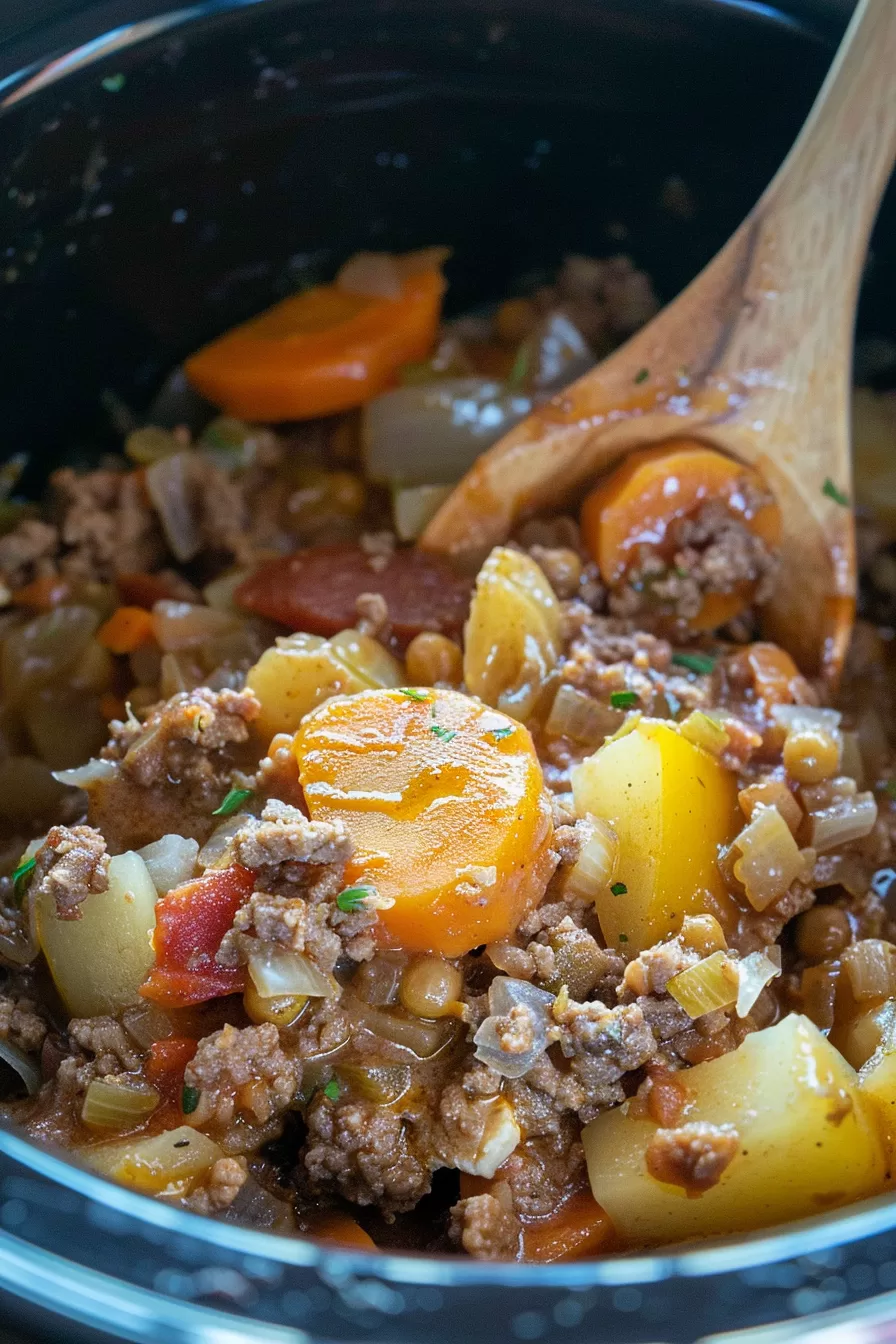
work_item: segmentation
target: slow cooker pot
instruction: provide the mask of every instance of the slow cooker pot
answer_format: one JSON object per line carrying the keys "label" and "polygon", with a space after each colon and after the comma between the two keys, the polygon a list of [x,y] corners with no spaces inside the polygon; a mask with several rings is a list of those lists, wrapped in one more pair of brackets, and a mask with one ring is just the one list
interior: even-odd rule
{"label": "slow cooker pot", "polygon": [[[172,366],[204,339],[334,268],[357,248],[404,249],[435,242],[452,244],[451,301],[456,311],[499,296],[523,276],[549,269],[567,252],[630,253],[667,300],[709,259],[760,193],[807,112],[849,13],[849,0],[295,0],[209,0],[170,12],[162,0],[5,2],[0,22],[0,454],[27,451],[32,488],[57,461],[88,462],[114,443],[115,407],[144,411]],[[543,1267],[337,1250],[197,1218],[116,1187],[7,1131],[0,1131],[0,1284],[3,1318],[40,1339],[163,1341],[456,1341],[685,1341],[783,1321],[774,1338],[807,1338],[813,1321],[896,1319],[896,1283],[896,1201],[886,1198],[768,1233],[648,1255]],[[868,268],[859,325],[870,335],[893,337],[896,291],[896,198],[891,194],[882,213]]]}

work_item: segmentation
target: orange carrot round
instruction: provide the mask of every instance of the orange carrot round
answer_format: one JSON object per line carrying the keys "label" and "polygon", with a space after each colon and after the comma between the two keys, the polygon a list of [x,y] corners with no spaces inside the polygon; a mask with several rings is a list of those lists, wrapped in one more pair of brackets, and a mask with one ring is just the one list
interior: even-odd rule
{"label": "orange carrot round", "polygon": [[154,633],[153,619],[151,613],[139,606],[121,606],[112,615],[99,629],[96,637],[99,643],[115,654],[122,655],[131,653],[153,639]]}
{"label": "orange carrot round", "polygon": [[435,340],[445,282],[438,268],[409,274],[404,280],[399,297],[393,299],[352,293],[333,285],[318,286],[283,301],[205,346],[184,363],[189,382],[203,395],[229,413],[245,419],[273,422],[331,415],[361,405],[390,386],[403,364],[424,359]]}
{"label": "orange carrot round", "polygon": [[[713,500],[721,501],[731,514],[772,549],[779,544],[781,532],[780,510],[773,502],[754,504],[755,490],[767,493],[757,472],[695,441],[682,440],[633,453],[590,492],[582,507],[581,524],[584,543],[598,565],[604,582],[611,587],[624,582],[628,571],[637,565],[645,549],[671,564],[676,546],[673,525],[695,515],[703,505]],[[700,612],[690,623],[695,630],[712,629],[730,620],[752,600],[752,585],[742,585],[732,593],[708,593]],[[745,482],[756,489],[744,492]]]}
{"label": "orange carrot round", "polygon": [[348,884],[371,886],[382,900],[378,923],[384,941],[411,950],[456,957],[481,944],[508,936],[541,893],[551,867],[549,848],[551,825],[540,766],[528,731],[515,721],[456,691],[427,689],[375,690],[326,703],[306,717],[294,740],[301,782],[312,818],[343,821],[355,843],[355,853]]}

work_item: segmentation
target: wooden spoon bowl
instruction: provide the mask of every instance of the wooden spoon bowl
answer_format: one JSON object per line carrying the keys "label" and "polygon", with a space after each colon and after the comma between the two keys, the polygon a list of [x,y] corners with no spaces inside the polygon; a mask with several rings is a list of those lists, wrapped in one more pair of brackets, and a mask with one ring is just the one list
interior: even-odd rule
{"label": "wooden spoon bowl", "polygon": [[674,438],[696,437],[760,471],[780,506],[783,524],[781,577],[762,617],[767,634],[788,649],[807,673],[837,681],[854,618],[856,579],[849,428],[851,358],[856,300],[870,230],[896,154],[896,0],[861,0],[823,87],[791,152],[757,205],[717,256],[678,298],[614,354],[533,413],[478,460],[431,521],[420,544],[453,555],[482,551],[503,540],[522,518],[561,506],[631,449]]}

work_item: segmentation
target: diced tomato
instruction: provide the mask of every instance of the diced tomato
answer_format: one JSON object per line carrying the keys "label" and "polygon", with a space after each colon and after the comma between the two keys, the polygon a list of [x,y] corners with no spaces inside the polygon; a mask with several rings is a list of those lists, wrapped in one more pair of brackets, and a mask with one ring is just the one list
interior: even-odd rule
{"label": "diced tomato", "polygon": [[236,601],[243,609],[268,617],[294,630],[329,636],[354,625],[357,618],[356,601],[365,592],[379,592],[387,602],[392,631],[402,648],[425,629],[459,636],[467,616],[472,582],[458,575],[444,559],[412,549],[396,550],[381,569],[375,569],[362,548],[350,544],[314,546],[260,566],[236,591]]}
{"label": "diced tomato", "polygon": [[167,1100],[179,1100],[183,1086],[185,1069],[196,1053],[198,1042],[192,1037],[171,1037],[153,1043],[150,1048],[149,1056],[144,1069],[146,1080],[160,1092]]}
{"label": "diced tomato", "polygon": [[215,960],[216,953],[238,910],[253,892],[255,875],[238,864],[219,871],[208,872],[202,877],[176,888],[160,899],[156,906],[157,922],[153,937],[156,963],[140,990],[142,996],[166,1007],[183,1007],[242,991],[245,986],[245,967],[230,968],[219,966]]}
{"label": "diced tomato", "polygon": [[176,585],[170,579],[162,575],[139,572],[131,572],[118,574],[115,581],[122,603],[129,605],[151,609],[157,601],[176,599],[179,595]]}

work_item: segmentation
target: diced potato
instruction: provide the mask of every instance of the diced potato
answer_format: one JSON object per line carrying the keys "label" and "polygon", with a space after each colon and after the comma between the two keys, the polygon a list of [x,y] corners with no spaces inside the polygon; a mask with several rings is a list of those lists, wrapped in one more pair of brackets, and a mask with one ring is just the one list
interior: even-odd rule
{"label": "diced potato", "polygon": [[610,947],[625,943],[629,950],[639,951],[679,931],[685,915],[712,914],[729,933],[739,910],[725,886],[717,861],[720,847],[731,842],[741,825],[735,776],[699,746],[687,740],[665,721],[643,717],[631,732],[606,744],[572,772],[575,807],[580,816],[591,814],[610,823],[619,838],[619,850],[614,883],[598,895],[595,902],[602,931]]}
{"label": "diced potato", "polygon": [[157,893],[143,859],[133,851],[112,857],[109,866],[109,885],[105,892],[89,894],[81,905],[81,919],[59,920],[53,898],[41,893],[36,902],[37,936],[58,990],[69,1013],[76,1018],[115,1013],[140,1001],[138,990],[153,963],[154,955],[150,940],[156,922],[155,909]]}
{"label": "diced potato", "polygon": [[855,1069],[860,1070],[870,1061],[885,1040],[889,1043],[896,1034],[896,999],[888,999],[883,1003],[865,1010],[854,1016],[843,1026],[839,1023],[831,1035],[836,1045]]}
{"label": "diced potato", "polygon": [[[689,1098],[679,1124],[698,1122],[734,1127],[740,1143],[716,1185],[691,1198],[681,1186],[658,1181],[647,1172],[647,1150],[658,1128],[652,1120],[628,1116],[629,1105],[605,1113],[586,1125],[583,1138],[593,1194],[627,1242],[655,1244],[756,1229],[813,1214],[873,1194],[884,1186],[888,1165],[875,1116],[853,1070],[807,1018],[791,1015],[774,1027],[750,1035],[736,1051],[688,1070],[683,1079]],[[896,1073],[893,1069],[893,1096],[896,1101]]]}
{"label": "diced potato", "polygon": [[143,1193],[158,1193],[171,1187],[188,1190],[223,1154],[219,1146],[200,1131],[185,1125],[149,1138],[135,1138],[93,1146],[80,1150],[80,1157],[95,1170],[106,1176]]}
{"label": "diced potato", "polygon": [[401,686],[403,678],[400,663],[377,641],[354,630],[345,630],[328,640],[316,635],[301,633],[277,639],[275,645],[267,650],[247,674],[247,686],[256,693],[262,705],[257,725],[262,737],[269,738],[279,732],[294,733],[307,713],[332,695],[346,695],[369,689]]}
{"label": "diced potato", "polygon": [[864,1032],[859,1031],[859,1038],[863,1044],[870,1044],[869,1036],[877,1034],[878,1042],[875,1050],[860,1071],[859,1084],[863,1094],[869,1098],[875,1107],[884,1133],[892,1168],[896,1161],[896,1042],[894,1038],[894,1009],[896,1001],[890,999],[887,1003],[865,1015]]}
{"label": "diced potato", "polygon": [[497,546],[480,569],[465,631],[464,677],[468,690],[486,703],[525,723],[531,717],[547,679],[555,666],[559,655],[560,606],[541,567],[523,553]]}

